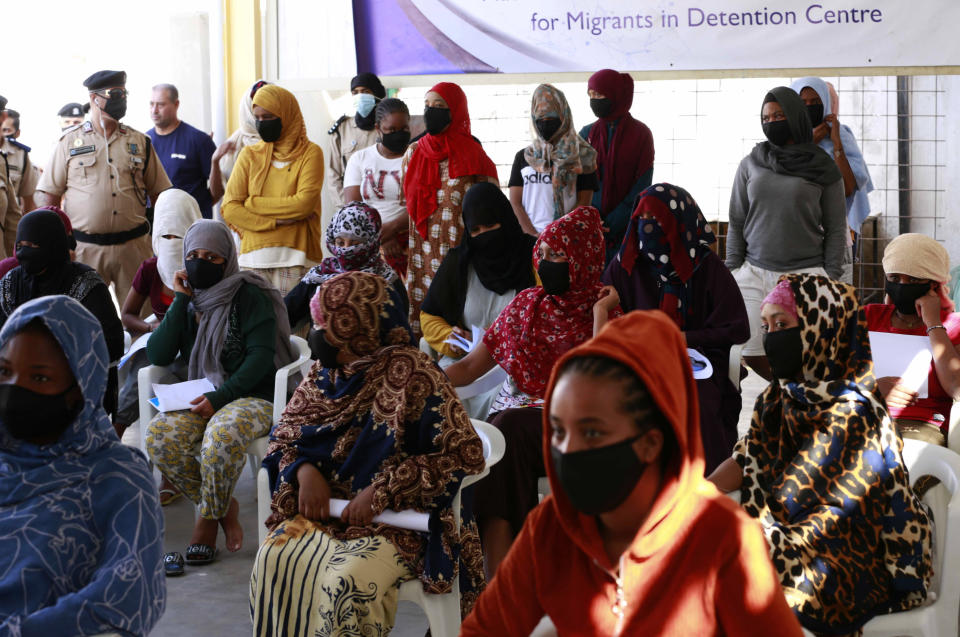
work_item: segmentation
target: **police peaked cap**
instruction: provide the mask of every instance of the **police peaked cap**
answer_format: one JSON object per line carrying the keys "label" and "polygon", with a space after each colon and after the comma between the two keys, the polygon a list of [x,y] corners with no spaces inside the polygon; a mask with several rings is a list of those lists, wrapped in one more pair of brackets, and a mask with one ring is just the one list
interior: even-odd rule
{"label": "police peaked cap", "polygon": [[83,106],[79,103],[68,103],[59,110],[57,114],[60,117],[82,117],[84,114]]}
{"label": "police peaked cap", "polygon": [[92,74],[83,83],[84,87],[91,91],[121,86],[125,86],[126,80],[126,73],[122,71],[103,70]]}

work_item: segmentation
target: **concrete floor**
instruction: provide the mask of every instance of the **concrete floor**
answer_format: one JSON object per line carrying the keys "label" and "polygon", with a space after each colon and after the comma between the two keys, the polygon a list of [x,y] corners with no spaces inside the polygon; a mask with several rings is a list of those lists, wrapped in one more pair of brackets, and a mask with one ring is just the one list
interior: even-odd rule
{"label": "concrete floor", "polygon": [[[218,540],[221,552],[215,563],[200,567],[188,567],[185,576],[167,579],[167,602],[165,614],[152,632],[150,637],[229,637],[250,635],[252,628],[249,612],[249,578],[257,547],[255,482],[250,469],[246,467],[235,491],[240,507],[240,517],[245,533],[244,547],[234,555],[224,550],[222,533]],[[185,552],[194,524],[194,508],[184,497],[164,508],[166,525],[165,550]],[[428,627],[425,617],[417,605],[405,602],[400,604],[393,636],[398,637],[423,637]],[[752,372],[742,385],[743,403],[738,429],[742,435],[748,428],[755,398],[767,384]],[[130,428],[124,437],[126,443],[136,445],[136,429]]]}

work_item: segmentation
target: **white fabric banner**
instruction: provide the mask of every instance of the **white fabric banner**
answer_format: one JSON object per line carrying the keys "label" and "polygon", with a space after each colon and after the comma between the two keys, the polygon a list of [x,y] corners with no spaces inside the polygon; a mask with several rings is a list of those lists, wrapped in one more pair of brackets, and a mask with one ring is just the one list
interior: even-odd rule
{"label": "white fabric banner", "polygon": [[418,21],[418,29],[431,44],[449,58],[451,46],[489,66],[491,71],[504,73],[586,71],[608,68],[631,71],[829,67],[931,66],[960,64],[960,40],[952,28],[960,22],[960,0],[885,0],[832,2],[828,0],[705,0],[640,2],[633,0],[402,0],[398,4],[412,5],[429,24]]}

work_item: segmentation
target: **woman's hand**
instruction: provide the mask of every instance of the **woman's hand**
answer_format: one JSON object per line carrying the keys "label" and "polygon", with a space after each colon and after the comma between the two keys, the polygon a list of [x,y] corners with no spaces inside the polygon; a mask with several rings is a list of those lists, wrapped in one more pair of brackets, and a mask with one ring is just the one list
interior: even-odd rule
{"label": "woman's hand", "polygon": [[394,240],[396,236],[406,229],[409,225],[409,221],[405,214],[383,224],[381,230],[381,244]]}
{"label": "woman's hand", "polygon": [[366,487],[349,502],[341,514],[341,519],[349,524],[356,526],[365,526],[371,523],[374,517],[373,504],[375,490],[373,484]]}
{"label": "woman's hand", "polygon": [[[452,332],[463,338],[468,342],[472,342],[472,334],[457,326],[452,327]],[[467,353],[463,349],[455,345],[453,345],[447,344],[458,358],[463,356]]]}
{"label": "woman's hand", "polygon": [[813,128],[813,143],[817,144],[825,138],[830,135],[830,128],[824,120],[820,124]]}
{"label": "woman's hand", "polygon": [[888,407],[903,408],[916,403],[918,396],[917,392],[911,390],[900,384],[900,378],[896,377],[882,377],[877,379],[878,389],[884,397]]}
{"label": "woman's hand", "polygon": [[214,153],[212,157],[212,162],[216,163],[226,154],[232,152],[235,148],[235,143],[231,140],[227,140],[218,146]]}
{"label": "woman's hand", "polygon": [[392,259],[401,258],[404,254],[404,247],[401,246],[399,242],[394,239],[389,239],[389,240],[381,242],[381,250],[384,257]]}
{"label": "woman's hand", "polygon": [[186,270],[179,270],[175,272],[174,283],[174,292],[177,292],[185,294],[190,297],[194,296],[192,290],[189,286]]}
{"label": "woman's hand", "polygon": [[306,518],[312,520],[327,520],[329,516],[329,507],[331,492],[328,484],[324,477],[317,467],[309,463],[304,463],[298,468],[296,476],[299,486],[298,510]]}
{"label": "woman's hand", "polygon": [[824,123],[829,126],[829,135],[832,143],[833,143],[835,152],[843,150],[840,135],[840,125],[836,115],[832,113],[824,117]]}
{"label": "woman's hand", "polygon": [[215,411],[212,405],[206,396],[202,395],[192,400],[190,404],[194,405],[191,409],[192,412],[197,414],[206,419],[210,419],[214,415]]}
{"label": "woman's hand", "polygon": [[598,294],[598,299],[593,307],[594,312],[603,312],[607,314],[618,306],[620,302],[620,298],[616,289],[612,285],[607,285],[602,288]]}
{"label": "woman's hand", "polygon": [[928,328],[942,323],[940,315],[941,309],[941,298],[937,291],[931,289],[927,293],[916,300],[915,306],[924,324]]}

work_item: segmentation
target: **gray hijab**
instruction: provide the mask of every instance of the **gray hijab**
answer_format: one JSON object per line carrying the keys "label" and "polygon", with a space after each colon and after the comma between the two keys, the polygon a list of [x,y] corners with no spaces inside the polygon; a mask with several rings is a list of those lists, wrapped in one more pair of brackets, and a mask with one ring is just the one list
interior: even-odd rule
{"label": "gray hijab", "polygon": [[276,332],[274,366],[279,368],[295,360],[297,355],[290,343],[290,329],[287,312],[279,293],[272,285],[256,273],[239,269],[235,242],[227,226],[220,221],[201,219],[192,224],[183,238],[183,249],[184,259],[192,250],[205,249],[225,258],[224,278],[213,287],[194,291],[193,304],[195,311],[202,313],[188,366],[189,379],[208,378],[217,388],[225,381],[225,374],[220,360],[223,346],[226,340],[231,304],[240,287],[247,283],[255,285],[271,300],[276,318]]}

